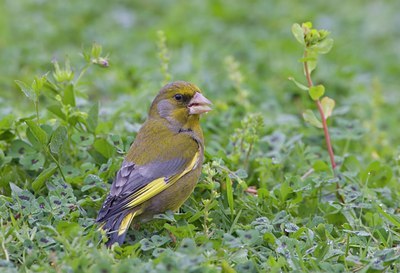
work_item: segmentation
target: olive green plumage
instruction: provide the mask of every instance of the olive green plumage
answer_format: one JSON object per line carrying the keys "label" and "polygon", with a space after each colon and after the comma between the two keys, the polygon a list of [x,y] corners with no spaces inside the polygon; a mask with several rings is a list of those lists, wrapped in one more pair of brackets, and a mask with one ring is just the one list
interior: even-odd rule
{"label": "olive green plumage", "polygon": [[132,221],[146,221],[152,219],[153,215],[170,210],[177,210],[189,196],[193,190],[201,173],[204,151],[204,144],[203,135],[199,121],[200,114],[210,111],[211,102],[204,97],[198,87],[187,82],[179,81],[164,86],[156,97],[151,105],[148,118],[139,131],[135,140],[127,154],[117,175],[111,187],[110,192],[98,214],[97,221],[103,229],[107,231],[109,238],[107,245],[111,246],[114,242],[123,243],[128,229]]}

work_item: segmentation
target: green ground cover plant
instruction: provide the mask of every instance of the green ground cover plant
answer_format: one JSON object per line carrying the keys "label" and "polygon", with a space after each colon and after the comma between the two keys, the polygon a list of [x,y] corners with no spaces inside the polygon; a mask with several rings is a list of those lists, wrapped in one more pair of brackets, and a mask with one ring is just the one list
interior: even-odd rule
{"label": "green ground cover plant", "polygon": [[[399,205],[400,120],[398,87],[400,70],[398,1],[375,1],[367,4],[360,0],[340,3],[320,1],[305,3],[277,1],[146,1],[135,3],[128,1],[86,1],[52,2],[25,0],[0,2],[0,191],[0,272],[400,272],[400,228]],[[201,178],[193,194],[179,211],[157,215],[154,221],[130,230],[125,244],[108,249],[104,245],[106,238],[94,223],[98,211],[125,154],[146,117],[149,104],[164,83],[180,79],[195,82],[214,103],[213,110],[201,120],[206,142],[205,162]]]}

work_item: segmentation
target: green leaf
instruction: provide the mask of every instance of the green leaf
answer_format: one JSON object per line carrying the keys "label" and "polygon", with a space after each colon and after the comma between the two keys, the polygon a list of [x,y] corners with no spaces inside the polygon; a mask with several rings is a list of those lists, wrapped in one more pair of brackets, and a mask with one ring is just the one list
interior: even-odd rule
{"label": "green leaf", "polygon": [[30,154],[20,159],[20,164],[25,167],[24,168],[28,170],[37,171],[42,168],[45,162],[45,158],[43,154],[41,153],[37,153],[35,154]]}
{"label": "green leaf", "polygon": [[179,226],[171,225],[165,222],[164,227],[166,229],[170,232],[175,236],[179,238],[185,238],[189,237],[190,238],[194,236],[196,228],[194,225],[190,224]]}
{"label": "green leaf", "polygon": [[305,62],[305,60],[308,64],[308,69],[310,74],[316,69],[317,65],[318,57],[318,53],[315,51],[311,50],[307,50],[308,56],[307,54],[307,58],[303,58],[302,61]]}
{"label": "green leaf", "polygon": [[144,251],[148,251],[154,249],[156,247],[153,242],[146,238],[145,238],[140,241],[141,246],[141,250]]}
{"label": "green leaf", "polygon": [[319,85],[315,86],[311,86],[309,90],[309,94],[310,96],[314,101],[319,100],[319,98],[323,96],[325,92],[325,87],[322,85]]}
{"label": "green leaf", "polygon": [[247,174],[246,170],[242,169],[239,169],[235,171],[234,174],[237,178],[244,179],[248,177],[248,172]]}
{"label": "green leaf", "polygon": [[37,193],[44,185],[47,179],[49,179],[55,172],[57,168],[58,167],[54,164],[51,164],[48,168],[41,172],[37,178],[33,181],[32,185],[32,189]]}
{"label": "green leaf", "polygon": [[233,217],[234,213],[234,205],[233,194],[232,181],[228,175],[226,177],[226,191],[227,199],[231,214],[231,217]]}
{"label": "green leaf", "polygon": [[236,230],[236,232],[244,245],[246,245],[250,246],[258,244],[262,241],[262,238],[259,231],[254,229],[246,230],[242,230],[238,229],[240,230]]}
{"label": "green leaf", "polygon": [[76,222],[60,221],[57,225],[56,227],[57,231],[65,237],[71,239],[78,236],[83,230],[83,228],[77,223]]}
{"label": "green leaf", "polygon": [[46,132],[33,121],[31,120],[26,120],[25,123],[27,124],[35,138],[39,141],[39,143],[43,145],[47,145],[48,141],[48,137]]}
{"label": "green leaf", "polygon": [[302,90],[304,91],[308,91],[309,89],[309,88],[296,80],[292,77],[289,77],[288,80],[292,81],[294,84]]}
{"label": "green leaf", "polygon": [[393,176],[393,172],[391,168],[387,165],[380,163],[382,162],[376,161],[372,161],[362,175],[362,179],[369,187],[378,188],[382,188],[386,186],[391,180]]}
{"label": "green leaf", "polygon": [[375,207],[382,216],[383,216],[390,222],[395,226],[398,228],[400,228],[400,218],[396,215],[387,213],[385,210],[384,211],[380,205],[376,205]]}
{"label": "green leaf", "polygon": [[351,174],[354,176],[358,175],[360,173],[361,167],[361,163],[360,163],[358,158],[354,155],[350,155],[346,157],[345,157],[343,162],[341,166],[341,171],[343,171],[347,172],[347,175]]}
{"label": "green leaf", "polygon": [[233,262],[238,264],[236,267],[237,272],[242,272],[244,273],[242,268],[237,268],[239,265],[240,267],[242,263],[246,263],[248,260],[248,250],[245,248],[238,248],[240,249],[236,251],[231,254],[230,258]]}
{"label": "green leaf", "polygon": [[76,106],[75,100],[74,87],[72,84],[68,84],[65,89],[64,92],[64,96],[62,100],[63,104],[66,105]]}
{"label": "green leaf", "polygon": [[32,88],[25,83],[21,81],[17,80],[15,80],[15,82],[19,87],[20,89],[30,100],[35,101],[37,98],[36,94]]}
{"label": "green leaf", "polygon": [[302,27],[305,28],[311,29],[313,25],[312,22],[309,21],[307,22],[302,23]]}
{"label": "green leaf", "polygon": [[43,146],[34,135],[29,127],[27,127],[26,132],[27,140],[28,138],[29,142],[36,151],[41,151]]}
{"label": "green leaf", "polygon": [[168,236],[153,235],[151,238],[151,240],[154,244],[156,247],[160,247],[166,244],[166,243],[171,241],[171,238]]}
{"label": "green leaf", "polygon": [[[191,238],[184,238],[181,243],[180,247],[179,248],[179,252],[184,253],[194,253],[196,250],[197,246],[195,241]],[[165,242],[169,242],[171,240],[169,240]]]}
{"label": "green leaf", "polygon": [[329,171],[330,169],[330,167],[325,162],[321,160],[316,160],[318,161],[315,161],[313,165],[313,169],[317,172],[325,171]]}
{"label": "green leaf", "polygon": [[52,153],[58,154],[60,150],[60,149],[67,139],[68,134],[67,130],[65,126],[59,126],[53,133],[51,138],[49,146]]}
{"label": "green leaf", "polygon": [[92,174],[90,174],[85,178],[84,183],[85,185],[81,187],[81,191],[84,192],[90,189],[98,187],[99,188],[101,188],[104,184],[104,183],[101,178],[96,175]]}
{"label": "green leaf", "polygon": [[335,101],[332,99],[328,97],[324,97],[323,99],[322,97],[321,103],[323,111],[326,120],[327,119],[332,115],[333,110],[335,106]]}
{"label": "green leaf", "polygon": [[14,137],[14,125],[16,118],[13,114],[9,114],[0,120],[0,140],[11,141]]}
{"label": "green leaf", "polygon": [[292,195],[293,191],[293,188],[289,185],[290,184],[286,181],[282,183],[280,189],[280,196],[282,201],[283,201],[287,200],[291,193]]}
{"label": "green leaf", "polygon": [[102,46],[96,43],[93,43],[92,46],[91,50],[91,54],[92,58],[97,58],[101,56],[102,50]]}
{"label": "green leaf", "polygon": [[292,33],[293,34],[295,38],[300,44],[305,45],[304,37],[304,33],[303,29],[299,24],[295,23],[296,24],[293,24],[291,29]]}
{"label": "green leaf", "polygon": [[115,147],[108,142],[104,139],[96,139],[93,145],[93,146],[97,152],[98,152],[107,159],[113,156],[115,152]]}
{"label": "green leaf", "polygon": [[8,129],[11,128],[16,119],[15,115],[13,114],[9,114],[7,115],[2,117],[0,121],[0,130]]}
{"label": "green leaf", "polygon": [[97,103],[95,103],[90,109],[88,113],[87,121],[88,130],[91,132],[95,132],[96,129],[98,124],[99,105],[98,103]]}
{"label": "green leaf", "polygon": [[0,140],[3,140],[8,142],[9,141],[13,139],[14,139],[15,135],[11,130],[0,130]]}
{"label": "green leaf", "polygon": [[317,61],[317,57],[313,55],[312,56],[304,57],[300,58],[299,61],[302,62],[313,62]]}
{"label": "green leaf", "polygon": [[34,154],[37,152],[32,146],[25,142],[21,140],[17,139],[12,142],[10,148],[8,155],[14,158],[19,158],[25,156],[25,155]]}
{"label": "green leaf", "polygon": [[66,116],[63,112],[60,105],[56,104],[55,105],[51,105],[46,108],[50,111],[50,112],[54,114],[65,121],[66,121]]}
{"label": "green leaf", "polygon": [[44,75],[40,77],[36,76],[32,83],[31,88],[35,93],[37,99],[38,96],[39,98],[40,93],[42,90],[44,85],[47,81],[47,74]]}
{"label": "green leaf", "polygon": [[320,54],[326,54],[332,49],[333,45],[333,39],[331,38],[327,38],[318,43],[314,46],[313,47],[314,50]]}
{"label": "green leaf", "polygon": [[81,146],[89,146],[93,144],[94,142],[94,136],[91,134],[83,132],[75,132],[71,137],[71,138],[73,141]]}
{"label": "green leaf", "polygon": [[305,121],[318,128],[322,128],[323,127],[321,121],[317,119],[317,118],[313,112],[309,109],[308,109],[303,113],[303,117]]}
{"label": "green leaf", "polygon": [[[5,156],[4,152],[2,152],[4,151],[0,149],[0,168],[6,164],[10,163],[12,159],[12,157],[10,156]],[[0,187],[2,186],[0,182]]]}
{"label": "green leaf", "polygon": [[64,68],[61,68],[56,60],[53,61],[54,68],[53,75],[54,79],[59,83],[72,81],[74,77],[74,74],[72,70],[71,69],[69,59],[66,59]]}

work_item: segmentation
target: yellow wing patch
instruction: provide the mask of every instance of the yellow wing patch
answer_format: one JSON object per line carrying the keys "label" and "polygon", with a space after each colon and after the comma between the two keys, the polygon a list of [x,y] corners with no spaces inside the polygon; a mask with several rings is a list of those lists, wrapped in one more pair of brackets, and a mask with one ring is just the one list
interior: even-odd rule
{"label": "yellow wing patch", "polygon": [[131,212],[125,216],[121,223],[121,224],[118,230],[118,236],[122,235],[129,227],[131,223],[131,222],[138,212],[139,211],[134,211],[136,212]]}
{"label": "yellow wing patch", "polygon": [[[162,177],[155,180],[151,182],[141,189],[136,192],[132,195],[132,200],[124,208],[131,208],[139,205],[146,201],[155,196],[173,184],[182,177],[196,167],[199,161],[199,152],[198,150],[190,163],[183,172],[170,177]],[[131,219],[129,222],[130,223]]]}

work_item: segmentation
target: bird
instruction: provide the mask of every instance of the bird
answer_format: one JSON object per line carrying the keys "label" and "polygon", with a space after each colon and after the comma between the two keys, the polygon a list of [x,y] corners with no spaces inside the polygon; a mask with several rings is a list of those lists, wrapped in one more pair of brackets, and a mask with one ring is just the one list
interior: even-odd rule
{"label": "bird", "polygon": [[101,229],[105,231],[108,238],[106,245],[110,247],[117,242],[120,246],[124,243],[127,231],[132,222],[135,223],[146,222],[152,219],[154,215],[169,211],[177,211],[193,191],[200,177],[204,156],[204,142],[203,133],[199,123],[200,115],[210,111],[212,104],[202,93],[196,85],[183,81],[176,81],[163,86],[151,104],[147,119],[139,130],[135,139],[125,157],[118,172],[117,172],[108,194],[98,214],[96,221]]}

